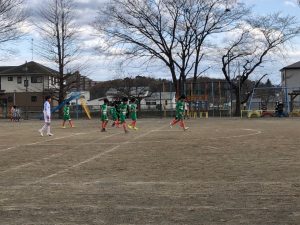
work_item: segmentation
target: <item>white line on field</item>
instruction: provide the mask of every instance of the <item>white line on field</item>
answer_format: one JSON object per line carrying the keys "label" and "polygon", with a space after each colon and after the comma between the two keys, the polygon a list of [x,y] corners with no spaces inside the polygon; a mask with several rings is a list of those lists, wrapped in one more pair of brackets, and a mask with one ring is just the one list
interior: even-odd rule
{"label": "white line on field", "polygon": [[119,145],[116,146],[106,151],[93,156],[93,157],[90,158],[73,165],[65,169],[61,170],[57,172],[47,176],[39,179],[31,183],[29,183],[29,185],[38,183],[42,182],[42,181],[53,177],[66,172],[72,169],[80,166],[93,160],[102,156],[106,154],[114,151],[121,146]]}
{"label": "white line on field", "polygon": [[235,138],[244,137],[253,136],[257,135],[262,134],[262,131],[254,129],[242,129],[240,130],[252,131],[255,133],[245,134],[239,135],[229,136],[219,137],[211,138],[207,138],[211,140],[224,139],[228,139]]}
{"label": "white line on field", "polygon": [[[11,168],[4,171],[0,171],[0,174],[5,173],[10,171],[19,169],[25,167],[33,165],[42,161],[46,160],[59,156],[63,155],[65,153],[55,153],[57,154],[53,154],[47,157],[37,160],[36,160],[32,162],[19,165]],[[98,140],[102,140],[116,135],[118,134],[111,134],[113,135],[109,135],[101,138]],[[78,146],[80,145],[75,145]],[[65,146],[64,144],[63,146]],[[73,148],[72,150],[74,150]]]}
{"label": "white line on field", "polygon": [[[130,143],[130,141],[126,141],[126,142],[119,144],[116,146],[105,151],[95,155],[90,158],[73,165],[65,169],[61,170],[57,172],[47,176],[39,179],[33,182],[28,183],[27,185],[30,185],[39,183],[50,178],[54,177],[58,175],[66,172],[72,169],[79,167],[84,164],[88,163],[102,156],[115,151],[120,147],[123,145]],[[151,130],[132,139],[135,140],[148,135],[155,130]],[[161,128],[165,127],[165,125],[161,127]]]}
{"label": "white line on field", "polygon": [[45,157],[41,159],[31,162],[19,165],[8,169],[3,171],[0,171],[0,174],[6,173],[12,171],[12,170],[16,170],[24,167],[30,166],[43,161],[46,160],[56,157],[63,155],[63,153],[56,153],[58,154],[54,154],[47,157]]}
{"label": "white line on field", "polygon": [[66,136],[54,138],[49,139],[42,141],[37,142],[29,143],[26,144],[13,146],[5,149],[0,149],[0,152],[3,152],[13,149],[20,147],[27,146],[37,145],[39,144],[48,142],[62,139],[71,137],[85,134],[87,133],[76,133],[74,134],[73,134]]}

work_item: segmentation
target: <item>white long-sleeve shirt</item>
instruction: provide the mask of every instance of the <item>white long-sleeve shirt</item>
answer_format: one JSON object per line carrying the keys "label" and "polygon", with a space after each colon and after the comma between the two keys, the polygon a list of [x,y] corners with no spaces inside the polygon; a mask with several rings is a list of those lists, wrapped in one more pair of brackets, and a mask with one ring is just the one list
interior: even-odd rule
{"label": "white long-sleeve shirt", "polygon": [[49,116],[47,117],[51,117],[51,107],[49,102],[47,101],[45,101],[44,106],[44,110],[43,108],[44,115]]}

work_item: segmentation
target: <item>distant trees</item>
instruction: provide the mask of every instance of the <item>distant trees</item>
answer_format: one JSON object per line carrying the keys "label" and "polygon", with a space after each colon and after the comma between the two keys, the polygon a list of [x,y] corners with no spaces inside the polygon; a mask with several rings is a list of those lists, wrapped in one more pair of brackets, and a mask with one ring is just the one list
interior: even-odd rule
{"label": "distant trees", "polygon": [[[246,103],[253,91],[253,88],[258,86],[260,82],[267,74],[263,74],[259,76],[255,84],[250,91],[241,95],[241,91],[249,78],[253,80],[254,72],[263,64],[273,56],[284,48],[285,44],[300,33],[300,29],[299,24],[295,17],[289,16],[282,16],[278,13],[268,15],[252,17],[244,21],[241,27],[238,27],[228,42],[226,46],[221,59],[222,65],[222,71],[226,80],[230,85],[236,97],[236,105],[235,114],[239,117],[241,104]],[[236,71],[237,76],[233,77],[232,71]]]}
{"label": "distant trees", "polygon": [[[76,75],[67,70],[76,59],[78,59],[79,53],[78,37],[79,29],[74,23],[75,15],[74,0],[46,0],[43,4],[39,11],[37,12],[39,20],[35,24],[42,39],[39,45],[39,53],[43,58],[56,65],[59,73],[57,78],[59,87],[57,99],[60,104],[66,96],[67,91],[73,86],[73,82],[67,82],[67,80],[77,82]],[[70,79],[71,77],[75,77],[75,79]]]}
{"label": "distant trees", "polygon": [[249,13],[249,9],[245,8],[243,4],[232,4],[232,0],[160,0],[156,1],[148,0],[113,0],[99,11],[99,15],[95,23],[98,34],[104,42],[100,49],[134,58],[150,60],[155,60],[165,65],[169,70],[175,90],[180,94],[185,92],[184,88],[188,76],[192,76],[195,81],[204,69],[202,62],[214,35],[233,29],[239,20]]}
{"label": "distant trees", "polygon": [[102,82],[92,87],[91,92],[91,97],[92,99],[106,96],[106,92],[112,88],[117,92],[113,95],[117,98],[121,98],[125,96],[130,98],[131,97],[136,97],[138,98],[143,96],[146,92],[150,95],[154,92],[157,92],[162,91],[162,80],[148,77],[140,76],[138,76],[134,78],[130,77],[127,77],[123,79],[118,79],[107,81]]}
{"label": "distant trees", "polygon": [[3,44],[10,41],[16,40],[22,36],[23,34],[20,29],[20,26],[24,23],[27,16],[26,15],[24,9],[24,0],[0,0],[0,49],[3,49]]}

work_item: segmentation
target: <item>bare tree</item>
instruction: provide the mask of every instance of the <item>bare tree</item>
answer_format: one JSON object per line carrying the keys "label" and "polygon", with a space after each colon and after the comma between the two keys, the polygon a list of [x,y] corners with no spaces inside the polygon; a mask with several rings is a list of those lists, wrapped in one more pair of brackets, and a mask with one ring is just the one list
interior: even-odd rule
{"label": "bare tree", "polygon": [[58,70],[58,94],[57,99],[59,103],[62,103],[68,90],[74,86],[74,82],[79,80],[73,78],[78,76],[78,72],[74,74],[66,70],[71,68],[71,63],[78,59],[79,53],[79,48],[77,43],[79,30],[74,23],[75,15],[74,0],[48,0],[42,3],[43,5],[38,12],[39,22],[34,22],[42,38],[42,40],[39,46],[39,54],[48,61],[55,64]]}
{"label": "bare tree", "polygon": [[26,15],[24,11],[23,2],[25,1],[21,0],[0,0],[0,48],[2,48],[1,45],[2,44],[6,42],[16,40],[22,36],[23,34],[19,28],[25,20],[26,19]]}
{"label": "bare tree", "polygon": [[100,37],[104,40],[105,44],[101,46],[101,50],[108,50],[120,53],[127,56],[139,58],[152,59],[162,63],[167,67],[171,75],[175,89],[178,95],[185,92],[184,88],[187,76],[192,76],[195,80],[201,73],[201,63],[204,59],[205,47],[209,42],[209,37],[216,34],[232,29],[237,21],[238,21],[250,11],[241,4],[231,3],[231,0],[160,0],[156,1],[152,0],[113,0],[104,9],[100,11],[97,19],[95,25]]}
{"label": "bare tree", "polygon": [[[248,101],[249,98],[253,91],[253,88],[257,87],[261,81],[267,74],[261,75],[257,80],[251,90],[241,95],[244,84],[254,75],[256,70],[284,48],[285,44],[300,33],[300,27],[295,17],[289,16],[282,16],[278,13],[269,15],[261,16],[247,20],[240,29],[235,32],[236,38],[230,40],[228,45],[225,49],[225,52],[222,57],[222,71],[225,77],[225,78],[232,88],[236,97],[236,105],[235,114],[240,116],[240,106]],[[235,79],[230,72],[236,70],[238,75]]]}

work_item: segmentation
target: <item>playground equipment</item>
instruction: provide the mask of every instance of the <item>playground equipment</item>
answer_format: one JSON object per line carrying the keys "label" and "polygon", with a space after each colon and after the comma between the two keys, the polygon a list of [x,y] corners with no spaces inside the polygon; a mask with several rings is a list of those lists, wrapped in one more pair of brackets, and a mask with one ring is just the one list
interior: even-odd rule
{"label": "playground equipment", "polygon": [[90,111],[86,103],[86,100],[82,97],[80,97],[80,99],[81,105],[85,112],[88,118],[91,119]]}
{"label": "playground equipment", "polygon": [[[71,102],[73,100],[81,99],[80,100],[81,105],[85,112],[88,118],[91,119],[90,111],[86,103],[86,100],[81,95],[81,93],[77,92],[74,93],[72,93],[70,97],[64,100],[62,103],[57,106],[52,108],[51,113],[54,113],[59,110],[65,106],[67,102]],[[43,115],[39,118],[42,119],[43,119]]]}
{"label": "playground equipment", "polygon": [[288,89],[285,87],[266,87],[262,88],[256,88],[254,89],[250,99],[248,110],[241,110],[241,118],[246,114],[247,118],[271,117],[286,117],[290,111],[290,106],[288,96]]}
{"label": "playground equipment", "polygon": [[80,98],[81,94],[76,92],[77,93],[72,94],[69,98],[65,99],[62,103],[57,106],[52,108],[51,113],[53,113],[59,110],[63,107],[64,107],[66,103],[72,101],[72,100]]}

